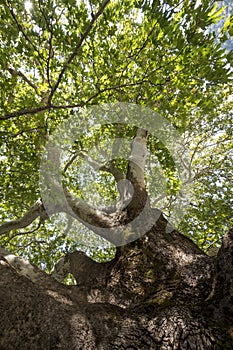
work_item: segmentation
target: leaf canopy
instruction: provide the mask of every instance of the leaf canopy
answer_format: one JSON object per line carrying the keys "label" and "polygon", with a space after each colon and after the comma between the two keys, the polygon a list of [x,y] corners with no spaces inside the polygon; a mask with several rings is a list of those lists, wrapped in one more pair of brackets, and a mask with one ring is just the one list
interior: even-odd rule
{"label": "leaf canopy", "polygon": [[[179,227],[206,251],[211,244],[218,244],[220,239],[233,222],[232,208],[233,204],[232,193],[232,76],[233,52],[224,48],[224,44],[232,35],[232,12],[226,16],[226,8],[232,10],[231,2],[226,2],[228,7],[221,9],[212,1],[138,1],[130,0],[105,2],[68,0],[33,1],[31,7],[20,1],[4,0],[0,6],[1,15],[0,26],[0,58],[1,62],[0,83],[1,98],[0,103],[0,185],[1,193],[0,216],[2,222],[21,217],[40,196],[39,171],[42,154],[48,138],[61,123],[73,115],[75,109],[104,103],[119,102],[134,103],[148,107],[162,115],[181,133],[190,152],[192,172],[190,201],[187,205],[187,213]],[[35,222],[25,229],[17,230],[1,236],[0,244],[30,259],[48,270],[64,251],[81,248],[100,260],[112,254],[112,247],[99,241],[80,225],[74,228],[80,230],[80,242],[66,235],[66,229],[71,224],[67,218],[61,217],[53,222]],[[95,200],[98,206],[103,198],[105,204],[114,201],[117,195],[116,183],[108,173],[102,172],[92,177],[90,169],[82,169],[83,173],[79,176],[75,171],[82,163],[82,158],[77,158],[66,173],[65,180],[70,189],[81,198]],[[160,164],[161,172],[165,173],[164,185],[167,192],[167,201],[163,203],[165,212],[168,216],[176,200],[179,183],[173,161],[163,144],[151,135],[148,139],[148,163]],[[106,150],[112,139],[123,138],[133,139],[136,126],[106,125],[99,128],[94,127],[81,137],[73,147],[73,152],[84,150],[89,153],[98,140],[99,152]],[[149,193],[156,200],[158,181],[158,173],[147,171],[145,175]],[[127,165],[123,159],[117,159],[117,167],[124,172]],[[91,240],[103,248],[91,249]]]}

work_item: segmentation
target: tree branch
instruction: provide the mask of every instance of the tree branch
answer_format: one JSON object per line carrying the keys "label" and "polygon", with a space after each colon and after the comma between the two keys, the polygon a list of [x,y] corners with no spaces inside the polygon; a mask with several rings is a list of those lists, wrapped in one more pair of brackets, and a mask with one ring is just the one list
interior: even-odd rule
{"label": "tree branch", "polygon": [[35,90],[36,93],[38,93],[36,85],[31,82],[20,70],[17,70],[10,67],[7,68],[7,69],[13,77],[17,76],[21,77],[23,81],[24,81]]}
{"label": "tree branch", "polygon": [[39,200],[35,202],[35,203],[22,218],[11,221],[8,221],[0,225],[0,235],[5,234],[13,230],[24,228],[30,225],[35,219],[39,217],[43,220],[47,219],[48,217],[47,213],[41,200],[40,198]]}
{"label": "tree branch", "polygon": [[25,277],[31,281],[35,283],[39,282],[38,281],[41,277],[41,271],[36,267],[30,264],[30,262],[21,257],[15,255],[1,247],[0,248],[0,257],[3,257],[12,268],[17,271],[18,274]]}
{"label": "tree branch", "polygon": [[147,131],[143,129],[138,128],[136,133],[136,137],[133,140],[131,144],[131,154],[130,154],[128,167],[127,178],[130,181],[134,184],[141,186],[143,188],[145,187],[144,176],[145,163],[146,159],[147,151],[147,146],[146,142],[147,138]]}
{"label": "tree branch", "polygon": [[80,221],[90,229],[89,225],[96,227],[106,228],[110,228],[114,226],[114,221],[112,216],[103,211],[89,205],[89,204],[82,200],[73,196],[64,186],[64,193],[68,203],[71,210],[67,209],[67,213],[73,216]]}
{"label": "tree branch", "polygon": [[6,120],[17,117],[24,115],[35,114],[42,111],[48,110],[52,108],[52,106],[46,105],[42,106],[40,106],[33,108],[24,109],[16,111],[15,111],[4,116],[2,116],[1,115],[0,120]]}
{"label": "tree branch", "polygon": [[85,151],[80,151],[78,155],[79,155],[83,158],[85,158],[90,165],[91,165],[94,170],[98,170],[107,172],[113,175],[113,176],[117,183],[118,182],[124,179],[124,174],[115,166],[115,162],[116,161],[112,160],[104,164],[98,162],[87,154]]}
{"label": "tree branch", "polygon": [[69,167],[78,156],[80,156],[85,159],[86,159],[89,165],[96,171],[102,171],[110,173],[114,178],[116,182],[119,195],[120,195],[120,199],[119,200],[114,207],[104,209],[108,214],[109,212],[113,213],[117,211],[122,210],[128,203],[131,198],[129,195],[129,191],[127,191],[126,188],[129,190],[129,187],[125,180],[125,176],[115,165],[115,159],[113,159],[106,163],[100,163],[91,157],[85,152],[87,151],[82,150],[72,155],[70,159],[66,164],[63,171],[66,172]]}
{"label": "tree branch", "polygon": [[69,205],[66,212],[84,225],[90,230],[107,240],[116,246],[122,245],[125,241],[125,235],[124,226],[121,226],[125,213],[123,212],[120,213],[116,211],[110,214],[102,210],[95,208],[91,206],[87,203],[81,200],[74,197],[68,190],[64,189],[66,199]]}
{"label": "tree branch", "polygon": [[53,87],[50,94],[48,101],[49,106],[50,105],[54,94],[56,91],[64,75],[70,64],[76,56],[77,55],[80,48],[92,29],[97,20],[103,12],[105,8],[111,0],[105,0],[100,7],[99,11],[95,14],[93,14],[92,19],[89,24],[84,33],[82,34],[81,34],[79,42],[68,59],[65,63],[60,73],[56,83]]}
{"label": "tree branch", "polygon": [[[139,81],[135,83],[131,83],[119,85],[116,85],[111,87],[107,87],[103,89],[101,89],[96,93],[90,97],[85,101],[76,104],[62,105],[58,105],[48,104],[49,97],[48,95],[47,104],[33,108],[24,109],[7,114],[3,116],[0,116],[0,120],[6,120],[24,115],[33,114],[43,111],[47,110],[58,109],[68,109],[79,108],[89,104],[91,101],[103,93],[110,91],[121,89],[125,87],[136,86],[141,85],[149,81]],[[156,85],[160,85],[162,84],[158,84]]]}
{"label": "tree branch", "polygon": [[52,271],[51,276],[60,282],[62,282],[67,276],[70,272],[74,277],[79,287],[84,287],[87,294],[87,289],[93,289],[96,287],[100,287],[100,285],[103,285],[106,275],[108,271],[113,265],[117,259],[116,257],[112,261],[108,262],[100,263],[93,260],[89,257],[83,252],[79,251],[75,251],[65,255],[57,262]]}
{"label": "tree branch", "polygon": [[131,220],[132,218],[132,214],[134,218],[141,212],[145,205],[148,199],[148,196],[145,187],[144,174],[146,157],[147,153],[147,139],[148,133],[145,129],[138,128],[136,134],[136,135],[131,144],[131,153],[129,158],[128,167],[126,178],[133,186],[133,194],[132,199],[127,208],[128,215]]}
{"label": "tree branch", "polygon": [[23,26],[20,24],[17,18],[12,5],[8,0],[7,3],[7,4],[11,15],[18,28],[18,29],[22,34],[26,40],[26,42],[30,44],[34,51],[36,51],[38,54],[38,61],[41,67],[42,67],[40,60],[43,60],[43,57],[41,57],[40,52],[37,47],[32,41],[30,37],[28,36],[24,30]]}
{"label": "tree branch", "polygon": [[107,172],[113,175],[114,178],[116,182],[118,182],[124,179],[125,177],[123,173],[115,166],[115,161],[114,159],[101,166],[99,170]]}
{"label": "tree branch", "polygon": [[211,301],[215,309],[214,313],[216,318],[217,318],[223,322],[228,323],[232,326],[233,316],[233,306],[232,302],[233,298],[233,228],[231,228],[227,234],[223,238],[222,245],[219,250],[216,260],[216,277],[213,288]]}
{"label": "tree branch", "polygon": [[[67,200],[68,206],[62,205],[59,203],[53,203],[52,212],[50,206],[50,214],[47,213],[41,199],[35,202],[35,203],[22,218],[16,220],[4,222],[4,223],[0,225],[0,235],[6,234],[13,230],[24,228],[30,225],[33,221],[39,217],[43,221],[49,218],[49,216],[55,213],[60,212],[65,212],[73,217],[77,220],[84,224],[86,227],[94,232],[98,235],[106,239],[110,242],[117,245],[124,240],[122,235],[119,235],[119,232],[118,228],[120,224],[119,221],[119,215],[117,216],[113,213],[114,214],[109,214],[101,210],[95,208],[91,206],[87,203],[73,196],[68,190],[64,188],[64,192],[66,200]],[[54,184],[54,189],[55,187],[58,191],[62,189],[56,184]],[[123,230],[120,230],[120,233],[123,234]]]}
{"label": "tree branch", "polygon": [[53,40],[54,35],[52,23],[51,18],[48,16],[47,15],[42,6],[41,2],[39,2],[39,5],[40,11],[42,15],[45,20],[46,26],[50,34],[48,41],[47,40],[48,46],[48,57],[46,63],[46,68],[47,82],[51,90],[52,87],[51,82],[50,71],[50,67],[51,59],[53,58],[54,54],[54,50],[52,42]]}

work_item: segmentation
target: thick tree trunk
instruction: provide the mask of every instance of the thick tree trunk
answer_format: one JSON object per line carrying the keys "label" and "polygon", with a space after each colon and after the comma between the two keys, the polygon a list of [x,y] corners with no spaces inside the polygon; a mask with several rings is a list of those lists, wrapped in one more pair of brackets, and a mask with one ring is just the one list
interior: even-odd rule
{"label": "thick tree trunk", "polygon": [[[199,350],[214,349],[233,349],[232,329],[233,313],[233,230],[224,238],[222,246],[216,258],[208,257],[187,238],[176,231],[166,232],[167,223],[161,214],[159,219],[146,235],[122,248],[118,248],[115,260],[102,264],[94,262],[82,253],[78,252],[70,253],[61,260],[56,267],[53,276],[61,280],[70,271],[76,279],[78,286],[65,286],[35,267],[33,278],[31,271],[28,275],[6,254],[2,253],[0,291],[0,350],[23,349],[101,349],[105,350],[122,349],[195,349]],[[151,216],[159,214],[152,210]]]}

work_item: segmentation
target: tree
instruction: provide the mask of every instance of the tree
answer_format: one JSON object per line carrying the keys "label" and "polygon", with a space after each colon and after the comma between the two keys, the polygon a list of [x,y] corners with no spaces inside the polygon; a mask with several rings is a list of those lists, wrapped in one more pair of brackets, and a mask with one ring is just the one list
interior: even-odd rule
{"label": "tree", "polygon": [[[0,77],[1,91],[1,177],[2,201],[0,206],[1,262],[1,349],[8,349],[142,349],[232,349],[233,247],[231,181],[232,120],[232,52],[223,50],[222,44],[231,32],[231,20],[227,19],[223,25],[219,43],[211,26],[220,19],[221,12],[212,2],[178,1],[108,1],[98,2],[54,0],[17,3],[5,0],[1,6],[1,53],[2,69]],[[219,240],[223,237],[217,257],[205,254],[212,245],[220,246]],[[182,169],[186,171],[186,178],[181,178]]]}

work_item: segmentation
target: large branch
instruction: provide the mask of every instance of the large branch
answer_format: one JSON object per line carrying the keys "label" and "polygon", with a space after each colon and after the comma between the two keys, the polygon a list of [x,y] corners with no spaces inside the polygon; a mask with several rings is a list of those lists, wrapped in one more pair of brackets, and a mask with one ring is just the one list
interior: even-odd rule
{"label": "large branch", "polygon": [[222,322],[229,323],[232,327],[233,317],[233,228],[231,228],[229,232],[223,237],[222,245],[219,250],[216,260],[216,278],[213,285],[212,299],[210,300],[214,307],[214,316]]}
{"label": "large branch", "polygon": [[[117,238],[111,238],[105,228],[113,228],[117,224],[112,215],[110,215],[102,211],[91,206],[87,203],[73,196],[68,190],[64,189],[56,183],[54,184],[53,190],[64,194],[68,204],[68,207],[64,202],[63,204],[58,201],[52,205],[48,203],[43,204],[42,200],[40,199],[20,218],[15,220],[3,222],[0,226],[0,233],[1,235],[9,233],[10,231],[25,228],[38,218],[43,221],[47,219],[52,215],[59,212],[65,212],[81,222],[87,227],[92,230],[99,235],[107,239],[113,243]],[[63,197],[59,196],[53,198],[53,202],[54,201]],[[45,211],[47,207],[48,211]]]}
{"label": "large branch", "polygon": [[67,213],[72,215],[77,219],[82,222],[87,226],[92,225],[96,227],[109,228],[114,226],[113,221],[111,216],[105,212],[94,207],[93,207],[84,201],[78,198],[71,194],[68,190],[64,188],[64,191],[67,202],[69,206],[68,207]]}
{"label": "large branch", "polygon": [[[3,222],[0,226],[0,235],[6,234],[13,230],[16,230],[28,227],[34,221],[38,218],[43,221],[47,219],[52,215],[59,212],[64,212],[72,216],[77,220],[85,225],[89,229],[96,233],[98,235],[106,239],[112,243],[118,245],[123,241],[123,236],[118,233],[123,234],[123,230],[119,229],[119,217],[116,218],[115,214],[109,214],[101,210],[95,208],[72,195],[68,190],[59,188],[58,184],[56,182],[53,189],[64,192],[67,203],[60,203],[59,200],[55,203],[46,203],[45,206],[40,198],[21,218],[15,220]],[[51,200],[56,202],[56,197]],[[58,195],[57,199],[63,198]]]}
{"label": "large branch", "polygon": [[75,251],[71,253],[68,253],[59,260],[54,267],[52,271],[51,276],[60,282],[62,282],[67,276],[70,272],[74,277],[79,287],[85,287],[87,293],[87,289],[93,289],[104,283],[105,278],[107,273],[118,258],[118,253],[114,261],[101,263],[94,261],[83,252],[79,251]]}
{"label": "large branch", "polygon": [[142,211],[146,204],[148,200],[148,196],[145,187],[144,175],[145,165],[147,153],[147,136],[148,134],[146,130],[138,128],[136,135],[131,144],[131,153],[129,158],[128,167],[126,178],[133,186],[133,192],[132,199],[127,208],[129,218],[131,219],[133,214],[134,218]]}
{"label": "large branch", "polygon": [[100,170],[108,172],[113,175],[113,176],[117,183],[125,178],[123,173],[115,166],[115,161],[113,160],[110,161],[100,167]]}
{"label": "large branch", "polygon": [[143,129],[138,128],[136,135],[131,144],[131,154],[130,154],[128,167],[127,178],[130,181],[134,184],[141,187],[141,188],[145,188],[144,175],[145,164],[147,152],[147,131]]}
{"label": "large branch", "polygon": [[117,246],[122,245],[125,241],[126,238],[125,233],[124,226],[121,225],[125,213],[119,213],[114,211],[113,213],[108,213],[102,210],[96,208],[90,205],[84,201],[73,196],[68,190],[64,189],[64,191],[68,205],[66,213],[72,216],[84,225],[89,229],[101,237],[107,240],[113,244]]}
{"label": "large branch", "polygon": [[1,259],[3,257],[12,268],[17,271],[18,274],[25,277],[31,281],[35,283],[39,280],[41,276],[41,272],[38,267],[33,266],[30,262],[21,257],[17,256],[1,247],[0,248],[0,255]]}
{"label": "large branch", "polygon": [[78,156],[79,156],[87,161],[90,166],[96,171],[101,171],[110,173],[114,178],[117,184],[117,188],[120,196],[120,202],[124,202],[125,201],[125,197],[124,193],[123,184],[122,180],[125,180],[125,176],[122,171],[121,171],[117,168],[115,160],[113,159],[105,163],[101,163],[97,161],[89,155],[86,151],[82,150],[77,153],[73,154],[72,156],[64,168],[64,172],[66,172],[69,167]]}
{"label": "large branch", "polygon": [[[59,212],[65,212],[77,219],[92,231],[116,245],[121,245],[128,239],[125,235],[124,218],[127,212],[123,211],[115,211],[111,213],[92,207],[87,203],[73,196],[60,182],[55,180],[57,177],[51,172],[46,172],[46,183],[50,193],[47,199],[48,203],[43,204],[41,200],[37,201],[21,219],[14,220],[10,222],[3,223],[0,227],[0,234],[5,234],[12,230],[26,227],[32,223],[35,219],[39,217],[44,220],[53,214]],[[144,173],[146,150],[146,131],[138,129],[137,134],[132,144],[132,148],[129,163],[128,179],[135,185],[134,193],[140,196],[145,193],[144,184]],[[117,181],[122,179],[122,175],[118,170],[113,163],[110,162],[101,169],[111,172]],[[135,203],[135,195],[132,200],[134,207],[140,210],[134,212],[134,217],[138,216],[145,204],[145,198],[140,197],[140,202],[137,197]],[[100,165],[92,159],[87,158],[93,166],[99,167]],[[59,161],[52,160],[55,165],[55,169],[59,167]],[[139,225],[141,222],[135,222],[135,225]],[[128,185],[126,181],[123,186]],[[84,157],[89,156],[83,154]]]}
{"label": "large branch", "polygon": [[46,211],[42,202],[40,198],[27,212],[22,218],[11,221],[8,221],[0,225],[0,234],[5,234],[13,230],[24,228],[30,225],[33,221],[39,217],[42,221],[48,218]]}
{"label": "large branch", "polygon": [[82,158],[86,159],[88,163],[94,170],[99,171],[97,170],[110,173],[114,178],[117,184],[118,189],[121,199],[123,194],[122,195],[121,187],[119,183],[120,182],[125,179],[125,176],[122,171],[121,171],[117,168],[115,160],[113,159],[105,163],[100,163],[91,157],[84,151],[80,151],[79,154]]}

